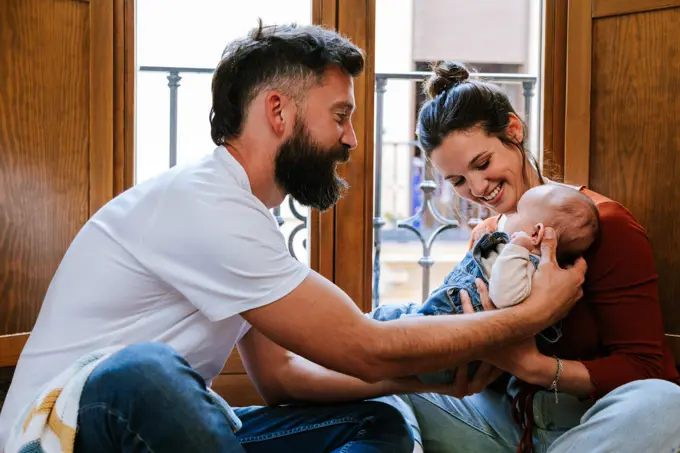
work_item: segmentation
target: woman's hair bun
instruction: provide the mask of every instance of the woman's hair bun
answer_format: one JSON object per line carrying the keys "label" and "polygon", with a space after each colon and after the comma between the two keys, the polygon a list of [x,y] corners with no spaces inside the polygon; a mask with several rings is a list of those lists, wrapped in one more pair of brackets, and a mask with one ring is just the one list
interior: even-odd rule
{"label": "woman's hair bun", "polygon": [[469,79],[470,73],[466,66],[461,63],[455,62],[439,61],[432,68],[434,74],[429,77],[425,83],[423,92],[431,99],[453,87]]}

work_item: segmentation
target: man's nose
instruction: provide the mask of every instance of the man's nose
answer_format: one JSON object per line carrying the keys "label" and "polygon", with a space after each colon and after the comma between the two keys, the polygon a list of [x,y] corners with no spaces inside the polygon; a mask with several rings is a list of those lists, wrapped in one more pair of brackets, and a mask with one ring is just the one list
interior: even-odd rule
{"label": "man's nose", "polygon": [[341,143],[349,147],[350,150],[357,147],[357,141],[356,134],[352,125],[348,122],[347,126],[344,129],[343,134],[341,138]]}

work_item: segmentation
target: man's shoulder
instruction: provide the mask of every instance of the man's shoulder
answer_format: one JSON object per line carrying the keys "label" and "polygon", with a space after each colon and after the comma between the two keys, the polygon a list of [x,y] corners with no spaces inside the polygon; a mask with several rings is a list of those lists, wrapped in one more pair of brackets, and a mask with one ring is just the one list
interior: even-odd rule
{"label": "man's shoulder", "polygon": [[[242,167],[223,156],[219,156],[217,151],[200,159],[170,169],[133,187],[126,193],[122,195],[121,204],[127,207],[140,207],[136,210],[146,218],[153,212],[160,216],[175,216],[180,223],[183,217],[188,221],[190,216],[206,217],[207,222],[211,216],[229,217],[235,209],[240,210],[239,214],[247,216],[248,211],[255,212],[269,212],[252,193],[248,179]],[[130,209],[131,216],[134,209]]]}

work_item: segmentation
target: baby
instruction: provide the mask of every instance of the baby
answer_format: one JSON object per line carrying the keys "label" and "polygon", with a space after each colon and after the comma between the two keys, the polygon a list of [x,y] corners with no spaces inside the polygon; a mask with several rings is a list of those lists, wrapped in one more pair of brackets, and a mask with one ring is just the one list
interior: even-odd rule
{"label": "baby", "polygon": [[499,228],[511,238],[508,244],[498,244],[497,248],[481,260],[489,286],[489,296],[497,307],[507,307],[522,302],[531,293],[531,281],[540,257],[540,246],[546,225],[554,228],[558,239],[557,260],[560,265],[571,264],[591,246],[599,230],[599,215],[596,207],[590,198],[575,189],[555,184],[547,184],[530,189],[519,200],[516,213],[508,216],[504,224],[500,224]]}
{"label": "baby", "polygon": [[[598,234],[599,226],[598,212],[592,200],[577,190],[559,184],[547,184],[527,190],[518,202],[517,212],[503,218],[504,222],[499,222],[499,231],[485,234],[477,239],[472,249],[446,278],[444,284],[434,290],[424,304],[381,305],[368,315],[375,319],[384,321],[406,316],[458,314],[463,312],[460,297],[460,290],[468,291],[475,312],[483,310],[480,297],[475,285],[475,279],[480,278],[488,286],[490,299],[499,308],[512,306],[522,302],[531,292],[532,278],[540,260],[540,246],[546,227],[553,227],[559,240],[556,252],[559,265],[570,264],[590,247]],[[455,369],[418,376],[422,382],[434,384],[451,383],[455,374]],[[561,322],[541,332],[540,337],[552,344],[561,338]],[[471,362],[468,368],[468,376],[473,377],[479,363]]]}

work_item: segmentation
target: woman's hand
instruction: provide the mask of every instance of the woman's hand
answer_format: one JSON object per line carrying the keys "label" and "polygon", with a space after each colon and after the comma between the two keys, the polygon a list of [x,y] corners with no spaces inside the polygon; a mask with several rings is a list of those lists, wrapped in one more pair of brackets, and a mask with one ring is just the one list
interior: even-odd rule
{"label": "woman's hand", "polygon": [[538,370],[542,368],[546,360],[552,360],[539,352],[536,345],[535,339],[533,337],[497,350],[492,353],[487,355],[484,360],[520,379],[527,382],[536,383],[537,375]]}
{"label": "woman's hand", "polygon": [[[486,365],[490,369],[496,370],[496,378],[501,375],[503,371],[507,372],[520,379],[529,381],[534,374],[536,369],[540,366],[541,361],[547,358],[538,351],[534,336],[520,342],[512,344],[495,351],[484,358],[482,365]],[[482,305],[485,311],[497,309],[490,300],[487,287],[481,279],[476,279],[476,286],[479,293]],[[463,305],[463,312],[468,313],[474,312],[468,294],[467,293],[461,297]]]}

